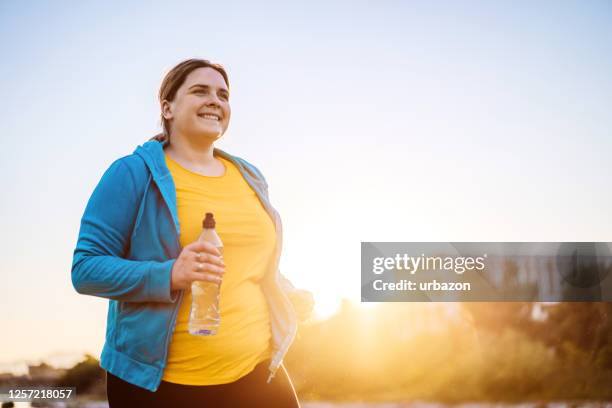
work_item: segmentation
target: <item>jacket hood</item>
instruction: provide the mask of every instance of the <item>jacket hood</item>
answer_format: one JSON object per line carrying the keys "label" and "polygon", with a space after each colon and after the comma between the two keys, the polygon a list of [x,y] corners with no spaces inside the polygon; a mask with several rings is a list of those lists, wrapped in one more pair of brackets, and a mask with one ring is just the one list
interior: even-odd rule
{"label": "jacket hood", "polygon": [[168,142],[160,142],[153,140],[145,143],[135,149],[134,153],[142,158],[149,169],[155,180],[163,177],[170,173],[165,163],[164,151],[163,148]]}
{"label": "jacket hood", "polygon": [[[151,140],[136,148],[134,153],[143,159],[153,176],[155,180],[169,175],[169,170],[166,165],[164,147],[169,143],[165,140],[163,141]],[[236,164],[236,158],[217,148],[214,148],[213,153],[214,155],[223,157]]]}
{"label": "jacket hood", "polygon": [[[168,143],[167,140],[151,140],[138,147],[134,152],[135,155],[141,157],[151,174],[152,178],[158,187],[171,212],[175,225],[176,229],[180,234],[179,220],[178,222],[176,191],[175,185],[165,161],[164,147]],[[268,209],[270,213],[275,212],[267,200],[268,191],[268,187],[264,177],[256,167],[245,160],[225,152],[218,148],[214,148],[213,154],[224,158],[235,165],[252,188],[257,192],[261,202]]]}
{"label": "jacket hood", "polygon": [[[136,148],[134,153],[143,159],[152,175],[153,179],[158,183],[163,179],[171,175],[166,164],[163,148],[168,144],[167,140],[160,141],[156,140],[151,140]],[[253,183],[257,189],[263,192],[267,195],[268,186],[263,175],[256,167],[245,160],[230,154],[218,148],[214,148],[213,154],[224,158],[234,164],[248,181],[249,183]]]}

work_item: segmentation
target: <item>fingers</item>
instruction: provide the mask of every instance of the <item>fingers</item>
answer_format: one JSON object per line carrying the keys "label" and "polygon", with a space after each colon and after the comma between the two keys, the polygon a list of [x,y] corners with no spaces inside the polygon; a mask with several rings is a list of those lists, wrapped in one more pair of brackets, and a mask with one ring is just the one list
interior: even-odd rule
{"label": "fingers", "polygon": [[216,265],[220,267],[226,267],[221,257],[207,253],[203,252],[190,252],[190,257],[194,262],[199,263],[210,263]]}
{"label": "fingers", "polygon": [[189,285],[194,281],[205,281],[220,284],[222,281],[222,277],[225,271],[225,265],[221,257],[220,251],[210,243],[196,241],[184,247],[181,253],[180,257],[182,261],[182,279],[185,285]]}
{"label": "fingers", "polygon": [[203,253],[208,253],[219,257],[223,255],[220,252],[217,247],[208,242],[204,241],[197,240],[183,248],[196,253],[200,252]]}
{"label": "fingers", "polygon": [[196,272],[210,272],[215,274],[222,275],[225,271],[225,270],[224,266],[220,266],[210,263],[196,263],[198,262],[194,263],[193,270]]}
{"label": "fingers", "polygon": [[190,280],[193,281],[206,281],[214,283],[221,284],[222,280],[221,276],[217,274],[213,273],[199,272],[191,272],[189,276]]}

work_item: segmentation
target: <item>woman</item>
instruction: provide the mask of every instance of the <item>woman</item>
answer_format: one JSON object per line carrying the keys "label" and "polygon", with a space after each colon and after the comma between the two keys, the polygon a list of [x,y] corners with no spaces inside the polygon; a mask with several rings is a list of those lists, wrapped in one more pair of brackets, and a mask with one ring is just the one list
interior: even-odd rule
{"label": "woman", "polygon": [[[312,298],[308,292],[296,290],[278,271],[282,239],[280,218],[269,202],[266,181],[257,168],[246,161],[215,148],[214,144],[225,132],[230,121],[229,80],[223,66],[192,58],[179,64],[164,77],[159,94],[164,132],[137,148],[133,154],[115,161],[105,173],[92,195],[83,216],[72,268],[72,282],[78,293],[110,298],[105,342],[100,363],[107,372],[107,393],[111,407],[156,406],[189,406],[233,407],[254,406],[299,407],[291,382],[281,363],[295,335],[297,326],[296,307],[303,320],[311,312]],[[190,286],[194,280],[221,283],[221,326],[215,336],[193,336],[188,333],[187,324],[191,302]],[[214,212],[218,232],[224,244],[223,258],[214,246],[197,241],[205,212]]]}

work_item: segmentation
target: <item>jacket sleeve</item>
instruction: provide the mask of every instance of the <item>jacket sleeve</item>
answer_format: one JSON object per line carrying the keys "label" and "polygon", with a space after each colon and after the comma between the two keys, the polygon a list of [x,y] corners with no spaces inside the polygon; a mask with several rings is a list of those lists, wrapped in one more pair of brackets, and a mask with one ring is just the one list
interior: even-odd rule
{"label": "jacket sleeve", "polygon": [[175,302],[178,292],[171,293],[171,270],[175,259],[162,262],[154,261],[137,261],[124,259],[129,249],[130,238],[137,214],[141,196],[144,191],[144,181],[138,183],[134,174],[120,158],[110,166],[91,195],[82,218],[77,244],[74,253],[72,267],[72,283],[78,293],[116,300],[134,302]]}

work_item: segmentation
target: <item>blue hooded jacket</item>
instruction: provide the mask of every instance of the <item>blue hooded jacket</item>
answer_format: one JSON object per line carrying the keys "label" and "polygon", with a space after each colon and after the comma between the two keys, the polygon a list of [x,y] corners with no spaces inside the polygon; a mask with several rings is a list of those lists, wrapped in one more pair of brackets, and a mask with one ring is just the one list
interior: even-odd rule
{"label": "blue hooded jacket", "polygon": [[[138,147],[133,154],[117,160],[107,170],[92,194],[83,215],[72,265],[72,283],[78,293],[102,297],[109,299],[106,336],[100,362],[101,367],[126,381],[151,391],[156,391],[162,378],[179,307],[184,294],[183,290],[171,291],[171,269],[182,249],[179,242],[180,228],[178,220],[175,185],[165,162],[163,142],[149,141]],[[269,202],[266,181],[257,168],[246,161],[215,148],[213,153],[235,164],[274,222],[277,238],[274,263],[262,281],[262,289],[269,305],[273,348],[269,380],[273,377],[295,336],[298,319],[286,293],[296,289],[279,273],[278,266],[282,245],[282,228],[279,215]]]}

